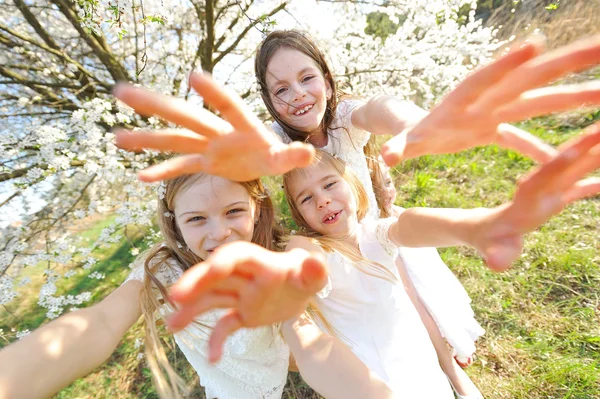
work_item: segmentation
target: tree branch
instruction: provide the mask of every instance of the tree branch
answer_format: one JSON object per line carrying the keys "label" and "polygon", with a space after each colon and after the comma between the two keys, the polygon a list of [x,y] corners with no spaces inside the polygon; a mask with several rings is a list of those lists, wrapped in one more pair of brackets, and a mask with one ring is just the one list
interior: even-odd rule
{"label": "tree branch", "polygon": [[[236,39],[229,47],[224,50],[220,52],[219,56],[213,61],[215,65],[220,61],[234,49],[236,48],[239,43],[251,29],[261,22],[261,18],[259,18],[252,21],[240,34]],[[282,3],[277,7],[272,10],[272,11],[265,15],[266,17],[270,17],[274,15],[278,12],[285,8],[288,4],[288,1]]]}
{"label": "tree branch", "polygon": [[115,82],[122,81],[129,81],[131,80],[123,66],[119,63],[109,49],[103,37],[89,34],[84,29],[79,22],[79,18],[75,9],[74,3],[69,0],[51,0],[58,8],[76,30],[86,43],[94,52],[96,56],[104,65],[114,80]]}

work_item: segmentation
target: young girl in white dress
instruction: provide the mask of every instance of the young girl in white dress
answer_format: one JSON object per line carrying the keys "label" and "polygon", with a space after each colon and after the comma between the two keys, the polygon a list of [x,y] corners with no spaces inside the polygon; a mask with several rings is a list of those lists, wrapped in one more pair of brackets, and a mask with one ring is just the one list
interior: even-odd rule
{"label": "young girl in white dress", "polygon": [[[253,247],[274,250],[279,238],[279,232],[274,223],[274,211],[271,201],[259,180],[241,183],[204,174],[182,176],[165,182],[158,203],[158,219],[164,241],[140,256],[137,265],[123,284],[97,305],[62,316],[0,352],[0,397],[40,398],[49,396],[77,378],[86,374],[106,361],[127,330],[143,315],[146,335],[146,360],[152,371],[155,384],[161,398],[179,397],[187,384],[181,380],[170,366],[157,333],[156,321],[176,311],[166,292],[186,270],[194,271],[194,264],[207,259],[221,247],[237,243],[246,244],[245,252],[250,252]],[[288,371],[290,350],[277,328],[263,318],[259,327],[239,329],[225,343],[221,361],[213,365],[209,356],[209,335],[219,327],[219,320],[227,316],[227,310],[216,309],[204,313],[174,333],[176,343],[199,376],[207,398],[232,399],[281,398]],[[333,342],[329,336],[309,327],[285,332],[292,343],[300,371],[307,375],[314,389],[332,398],[347,398],[350,391],[365,397],[389,397],[389,388],[375,376],[341,342]],[[281,302],[294,303],[302,310],[311,296],[325,285],[325,269],[322,262],[309,256],[280,252],[274,254],[273,263],[287,265],[277,282],[286,284],[282,290],[286,295],[270,297],[276,305]],[[319,349],[298,346],[307,339],[316,344],[327,344],[334,349],[325,363]],[[228,301],[228,307],[233,307],[237,301]],[[313,271],[307,274],[307,265]],[[331,362],[339,365],[332,369]],[[261,281],[260,275],[253,281]],[[230,291],[224,288],[222,295]]]}
{"label": "young girl in white dress", "polygon": [[[393,116],[386,113],[385,102],[398,102],[393,99],[377,98],[367,102],[346,99],[338,102],[335,82],[324,56],[313,41],[303,33],[296,31],[275,31],[265,38],[258,49],[255,61],[255,72],[260,84],[262,97],[271,115],[276,121],[271,126],[281,140],[287,144],[295,140],[307,141],[324,151],[344,161],[364,186],[369,201],[366,217],[372,219],[389,215],[384,189],[382,166],[378,160],[373,135],[366,129],[386,132],[385,123],[400,129],[422,118],[426,112],[411,103],[401,103]],[[470,299],[461,284],[445,265],[434,248],[403,249],[398,260],[400,270],[407,269],[408,273],[401,276],[411,298],[425,322],[436,345],[440,363],[460,395],[478,395],[467,375],[456,367],[444,343],[434,337],[441,334],[451,345],[460,364],[465,366],[470,364],[475,348],[474,341],[485,332],[474,318],[474,314],[470,306]],[[372,124],[372,115],[380,113],[379,124]],[[418,295],[414,292],[413,285],[417,289]]]}

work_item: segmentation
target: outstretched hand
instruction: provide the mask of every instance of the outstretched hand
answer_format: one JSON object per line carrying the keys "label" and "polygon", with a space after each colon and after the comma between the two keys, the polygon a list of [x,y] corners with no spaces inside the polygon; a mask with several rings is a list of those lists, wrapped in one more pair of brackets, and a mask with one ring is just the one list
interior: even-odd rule
{"label": "outstretched hand", "polygon": [[269,325],[297,317],[304,311],[311,297],[324,287],[327,280],[327,269],[323,259],[306,251],[299,249],[279,253],[270,251],[253,243],[239,241],[219,247],[207,260],[187,270],[170,291],[170,296],[180,307],[167,321],[169,328],[174,331],[181,330],[195,318],[203,313],[216,308],[228,309],[223,317],[216,323],[209,340],[209,360],[215,362],[220,359],[226,338],[240,328]]}
{"label": "outstretched hand", "polygon": [[507,269],[522,251],[522,236],[546,222],[549,218],[558,213],[570,202],[600,193],[600,179],[595,178],[579,181],[582,177],[600,167],[600,122],[586,129],[583,135],[567,143],[555,158],[535,170],[520,183],[512,201],[489,211],[482,211],[482,217],[477,224],[471,239],[473,245],[483,257],[490,268],[499,271]]}
{"label": "outstretched hand", "polygon": [[382,146],[382,155],[386,163],[391,166],[403,160],[430,154],[455,153],[475,146],[495,144],[516,150],[542,162],[552,157],[552,149],[538,139],[503,123],[523,120],[532,117],[572,109],[583,106],[600,104],[600,80],[574,85],[540,87],[570,73],[576,72],[600,63],[600,35],[581,40],[542,55],[544,41],[534,39],[511,51],[494,62],[477,70],[456,87],[451,93],[426,116],[411,128],[396,136]]}
{"label": "outstretched hand", "polygon": [[173,178],[181,175],[202,172],[220,176],[235,181],[247,181],[268,175],[279,175],[297,167],[304,167],[310,164],[314,156],[314,148],[309,145],[297,142],[287,145],[280,142],[249,109],[238,95],[221,87],[206,74],[192,73],[189,80],[190,84],[207,104],[220,112],[221,118],[205,109],[193,106],[184,100],[169,97],[124,83],[117,84],[113,94],[143,116],[157,116],[186,129],[168,129],[157,131],[120,131],[116,133],[117,145],[123,149],[136,150],[148,148],[185,154],[153,166],[140,172],[139,176],[141,180],[149,182]]}

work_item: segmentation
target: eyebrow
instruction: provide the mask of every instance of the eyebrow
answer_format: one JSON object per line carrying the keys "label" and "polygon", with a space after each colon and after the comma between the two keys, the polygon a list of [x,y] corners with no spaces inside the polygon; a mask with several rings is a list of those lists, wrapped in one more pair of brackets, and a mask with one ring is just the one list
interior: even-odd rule
{"label": "eyebrow", "polygon": [[[230,208],[237,205],[249,205],[249,201],[238,201],[229,204],[221,208],[223,209]],[[188,211],[180,214],[176,217],[181,217],[188,214],[193,214],[202,213],[202,211],[199,211],[196,210],[192,211]]]}
{"label": "eyebrow", "polygon": [[[319,182],[322,182],[327,180],[332,177],[333,177],[337,176],[334,174],[330,174],[320,179]],[[307,190],[306,188],[296,195],[295,200],[297,203],[300,196],[301,197]]]}
{"label": "eyebrow", "polygon": [[[305,73],[310,70],[315,70],[315,68],[313,67],[307,67],[299,71],[298,75],[301,75]],[[286,82],[282,80],[278,80],[274,82],[272,86],[276,86],[280,84]]]}

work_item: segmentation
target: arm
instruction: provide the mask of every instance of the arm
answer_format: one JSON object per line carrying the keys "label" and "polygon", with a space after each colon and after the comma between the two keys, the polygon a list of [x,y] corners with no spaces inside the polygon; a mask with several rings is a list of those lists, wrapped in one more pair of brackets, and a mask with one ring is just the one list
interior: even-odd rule
{"label": "arm", "polygon": [[436,208],[411,208],[400,213],[397,221],[390,226],[388,236],[395,245],[407,247],[442,247],[471,245],[473,232],[479,217],[483,217],[492,211],[486,208],[470,209]]}
{"label": "arm", "polygon": [[324,333],[304,314],[294,321],[289,321],[283,324],[282,329],[284,337],[295,359],[299,370],[304,380],[321,395],[327,398],[392,398],[392,393],[390,389],[384,382],[353,354],[349,348],[336,338]]}
{"label": "arm", "polygon": [[[427,116],[429,112],[408,101],[403,101],[391,96],[380,95],[372,98],[365,104],[357,108],[352,115],[352,123],[358,128],[369,131],[374,134],[383,135],[395,135],[403,133],[410,134],[411,129],[416,126]],[[547,162],[559,151],[539,138],[513,125],[502,123],[496,127],[496,142],[506,148],[511,148],[539,162]]]}
{"label": "arm", "polygon": [[428,114],[428,112],[409,101],[403,101],[393,96],[381,95],[373,97],[365,104],[356,108],[352,114],[352,121],[353,125],[360,129],[365,130],[377,135],[396,135],[410,128],[415,125]]}
{"label": "arm", "polygon": [[388,230],[388,237],[395,245],[410,246],[443,246],[468,245],[476,249],[484,258],[489,267],[496,270],[505,270],[521,253],[523,235],[535,229],[561,210],[569,203],[581,198],[596,194],[600,186],[591,184],[585,188],[580,185],[579,179],[600,167],[600,122],[587,128],[584,134],[568,143],[557,156],[533,172],[520,183],[512,201],[491,209],[483,208],[467,210],[455,209],[439,209],[413,208],[403,212]]}
{"label": "arm", "polygon": [[21,340],[6,347],[0,353],[0,398],[41,398],[50,396],[76,379],[87,374],[107,360],[127,330],[136,322],[140,315],[139,296],[142,285],[141,281],[129,281],[117,289],[97,305],[65,315],[40,328]]}
{"label": "arm", "polygon": [[[305,381],[322,396],[329,398],[391,398],[392,394],[388,386],[360,360],[355,355],[343,342],[325,333],[304,313],[299,318],[283,323],[282,330],[285,339],[295,359],[297,367]],[[311,256],[321,258],[325,256],[324,251],[318,246],[305,237],[299,236],[294,236],[287,245],[286,251],[307,251]]]}

